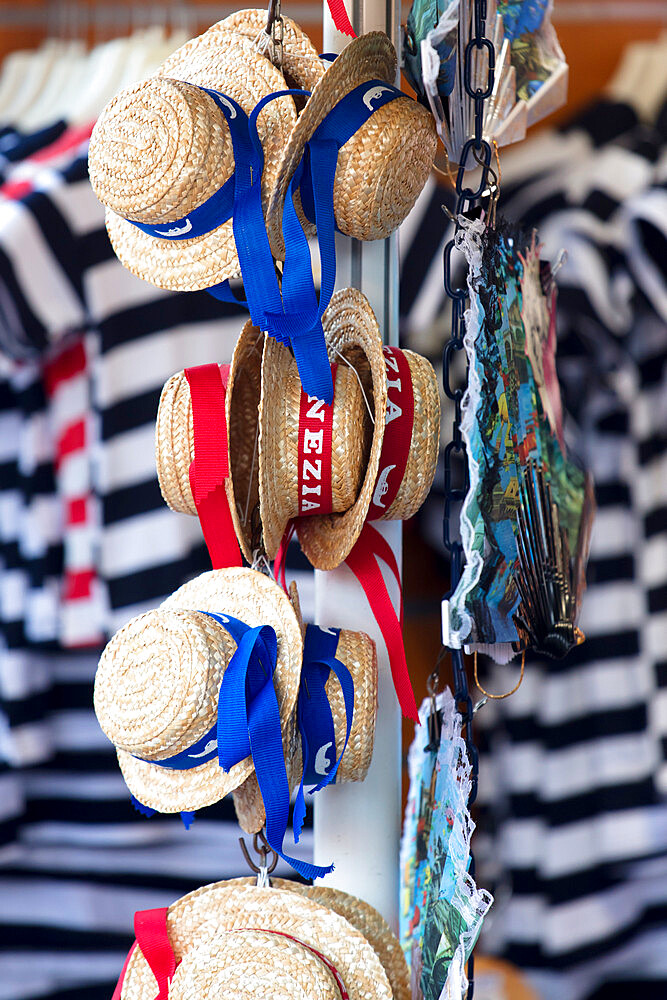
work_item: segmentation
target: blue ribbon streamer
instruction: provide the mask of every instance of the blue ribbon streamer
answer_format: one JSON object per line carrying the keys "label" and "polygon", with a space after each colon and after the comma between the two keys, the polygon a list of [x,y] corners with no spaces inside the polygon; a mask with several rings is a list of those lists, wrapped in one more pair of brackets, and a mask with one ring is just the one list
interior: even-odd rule
{"label": "blue ribbon streamer", "polygon": [[[294,804],[293,823],[295,841],[298,842],[305,818],[306,809],[304,791],[304,784],[314,784],[309,793],[314,793],[334,782],[339,765],[347,746],[353,721],[354,701],[354,684],[348,668],[335,658],[341,630],[335,629],[327,630],[308,624],[305,637],[301,681],[297,705],[297,721],[302,740],[303,774]],[[338,679],[342,690],[346,714],[346,734],[344,744],[337,759],[333,718],[325,686],[332,671]],[[333,748],[333,765],[329,756],[329,748]],[[329,769],[324,770],[325,763]]]}
{"label": "blue ribbon streamer", "polygon": [[269,626],[250,628],[232,617],[208,613],[229,631],[237,643],[237,649],[224,674],[220,690],[218,710],[218,754],[220,765],[227,770],[251,754],[266,813],[266,838],[273,850],[305,878],[312,879],[328,874],[334,866],[317,866],[289,856],[282,849],[289,816],[289,789],[282,744],[280,713],[273,680],[277,659],[277,640],[275,631]]}

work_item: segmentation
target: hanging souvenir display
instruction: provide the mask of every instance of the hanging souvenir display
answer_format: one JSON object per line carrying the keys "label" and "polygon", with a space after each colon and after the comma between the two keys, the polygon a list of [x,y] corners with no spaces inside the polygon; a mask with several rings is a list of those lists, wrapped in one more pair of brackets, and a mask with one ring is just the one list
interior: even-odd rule
{"label": "hanging souvenir display", "polygon": [[[488,35],[484,46],[474,48],[471,69],[474,90],[485,92],[483,137],[501,146],[521,140],[530,126],[564,105],[567,93],[568,68],[551,22],[552,0],[489,0],[486,6],[486,24]],[[464,146],[474,130],[475,102],[465,89],[464,80],[467,44],[473,35],[474,3],[470,0],[453,0],[443,3],[436,0],[415,0],[406,21],[405,72],[414,88],[430,106],[450,162],[459,163]],[[496,53],[493,85],[489,86],[488,51]]]}
{"label": "hanging souvenir display", "polygon": [[321,998],[325,1000],[409,1000],[407,969],[398,941],[378,911],[350,894],[275,880],[272,885],[252,885],[247,878],[211,884],[186,895],[167,908],[136,912],[134,920],[135,940],[124,965],[112,1000],[163,1000],[185,996],[210,997],[222,993],[239,997],[271,997],[287,1000],[297,996]]}
{"label": "hanging souvenir display", "polygon": [[156,610],[134,618],[111,639],[100,660],[95,683],[95,710],[102,729],[116,747],[121,770],[137,808],[146,814],[182,812],[189,824],[194,812],[245,786],[237,802],[243,827],[254,832],[266,824],[268,844],[304,876],[313,878],[332,870],[304,863],[283,853],[291,792],[298,788],[294,820],[297,841],[305,816],[304,785],[313,784],[315,792],[336,780],[364,780],[372,754],[376,707],[377,669],[374,643],[364,633],[307,627],[304,641],[296,591],[289,598],[272,580],[256,571],[234,568],[207,573],[182,586]]}
{"label": "hanging souvenir display", "polygon": [[[471,769],[461,731],[462,723],[449,688],[441,694],[424,702],[420,710],[420,721],[408,757],[410,783],[401,847],[400,933],[402,946],[411,969],[413,997],[425,1000],[463,1000],[468,986],[464,968],[481,929],[483,919],[494,899],[489,893],[477,887],[468,872],[470,860],[470,841],[474,828],[467,806],[471,788]],[[431,723],[436,712],[438,717],[437,736]]]}
{"label": "hanging souvenir display", "polygon": [[479,220],[463,224],[456,242],[467,259],[470,309],[467,315],[465,345],[469,361],[469,386],[464,400],[462,430],[468,453],[470,486],[462,511],[462,533],[466,563],[460,582],[447,604],[448,645],[487,652],[501,663],[528,646],[548,655],[561,657],[584,636],[575,626],[583,592],[594,505],[591,480],[565,449],[560,396],[555,367],[555,288],[549,264],[540,260],[536,238],[504,223],[492,230]]}

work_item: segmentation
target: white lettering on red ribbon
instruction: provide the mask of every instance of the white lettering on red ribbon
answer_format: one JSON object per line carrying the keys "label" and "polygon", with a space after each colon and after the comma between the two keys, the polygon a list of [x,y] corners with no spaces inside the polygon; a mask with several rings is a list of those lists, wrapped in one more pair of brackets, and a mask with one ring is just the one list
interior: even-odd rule
{"label": "white lettering on red ribbon", "polygon": [[[332,483],[331,460],[333,412],[334,400],[330,405],[315,397],[306,395],[302,389],[301,396],[299,418],[298,462],[298,493],[299,515],[331,513],[332,508]],[[336,365],[332,365],[332,377],[335,384]]]}
{"label": "white lettering on red ribbon", "polygon": [[414,417],[414,399],[411,373],[408,361],[402,350],[384,346],[383,351],[387,377],[387,400],[385,429],[376,481],[369,511],[368,520],[374,520],[383,517],[396,498],[404,475],[411,443]]}

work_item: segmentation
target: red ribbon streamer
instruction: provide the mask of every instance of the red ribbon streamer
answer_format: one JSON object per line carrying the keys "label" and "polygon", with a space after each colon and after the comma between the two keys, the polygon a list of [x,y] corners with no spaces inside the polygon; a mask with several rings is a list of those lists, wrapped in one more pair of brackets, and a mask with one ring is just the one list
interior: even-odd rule
{"label": "red ribbon streamer", "polygon": [[169,985],[178,964],[170,944],[167,931],[167,908],[159,908],[135,912],[134,925],[136,940],[129,952],[113,995],[112,1000],[120,1000],[123,982],[130,959],[136,947],[139,947],[156,979],[159,991],[154,1000],[168,1000]]}
{"label": "red ribbon streamer", "polygon": [[213,568],[216,569],[243,565],[225,488],[225,480],[229,475],[229,466],[225,401],[229,367],[210,364],[184,370],[190,389],[193,411],[194,445],[194,459],[190,466],[189,475],[195,504]]}
{"label": "red ribbon streamer", "polygon": [[329,9],[335,26],[338,31],[352,38],[357,38],[356,34],[350,22],[343,0],[327,0]]}
{"label": "red ribbon streamer", "polygon": [[[403,609],[400,575],[395,556],[385,538],[371,524],[366,523],[346,562],[363,588],[386,645],[394,684],[403,715],[418,723],[418,712],[406,662],[402,631]],[[385,562],[396,579],[401,593],[400,617],[397,617],[377,559]]]}
{"label": "red ribbon streamer", "polygon": [[[335,399],[329,405],[313,396],[308,395],[301,389],[298,435],[298,499],[300,516],[332,513],[332,430]],[[337,365],[333,364],[331,369],[334,388]]]}

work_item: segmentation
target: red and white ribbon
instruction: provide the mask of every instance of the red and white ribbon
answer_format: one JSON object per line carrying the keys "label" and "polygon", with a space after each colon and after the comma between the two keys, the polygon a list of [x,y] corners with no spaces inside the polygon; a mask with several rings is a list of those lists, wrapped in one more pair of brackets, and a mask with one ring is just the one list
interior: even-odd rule
{"label": "red and white ribbon", "polygon": [[[308,395],[301,389],[298,438],[298,500],[300,516],[332,513],[332,427],[335,396],[330,405],[316,397]],[[334,394],[337,365],[333,364],[331,368]]]}
{"label": "red and white ribbon", "polygon": [[[410,367],[403,351],[392,347],[383,347],[387,375],[388,393],[385,429],[378,471],[367,521],[346,562],[362,586],[386,644],[395,688],[402,712],[405,716],[418,722],[418,712],[406,662],[402,632],[403,610],[400,573],[393,551],[382,535],[368,523],[385,515],[396,498],[404,476],[411,444],[414,419],[414,395]],[[400,595],[400,607],[398,617],[385,584],[379,560],[388,566],[398,585]]]}
{"label": "red and white ribbon", "polygon": [[375,486],[367,520],[375,520],[384,517],[397,496],[404,476],[411,444],[414,416],[414,398],[410,366],[403,351],[392,347],[383,347],[388,389],[385,429]]}

